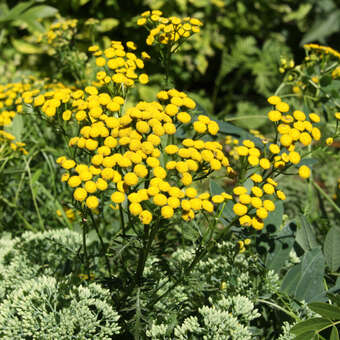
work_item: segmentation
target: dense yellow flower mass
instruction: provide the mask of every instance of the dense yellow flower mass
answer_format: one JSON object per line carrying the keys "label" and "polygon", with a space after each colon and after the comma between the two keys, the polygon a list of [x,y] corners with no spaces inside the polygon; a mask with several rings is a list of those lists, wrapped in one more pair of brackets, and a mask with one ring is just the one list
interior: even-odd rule
{"label": "dense yellow flower mass", "polygon": [[203,24],[199,19],[187,17],[182,19],[178,17],[174,16],[167,18],[162,16],[162,12],[158,10],[151,11],[147,11],[141,14],[141,17],[137,20],[137,25],[144,26],[149,30],[149,34],[146,40],[147,45],[152,45],[158,43],[164,45],[177,46],[181,44],[184,40],[188,38],[195,33],[199,33],[200,28]]}
{"label": "dense yellow flower mass", "polygon": [[89,47],[89,50],[96,59],[96,64],[101,70],[97,72],[96,77],[98,81],[98,85],[103,85],[111,83],[115,86],[119,86],[124,85],[131,88],[138,80],[142,84],[148,84],[148,74],[140,72],[144,67],[144,63],[143,59],[148,59],[149,56],[143,51],[141,59],[132,51],[137,50],[135,45],[132,41],[126,42],[126,49],[120,41],[111,41],[111,47],[104,50],[100,50],[99,46],[95,45]]}
{"label": "dense yellow flower mass", "polygon": [[304,45],[304,47],[306,50],[310,50],[312,51],[330,55],[334,56],[340,59],[340,52],[330,47],[316,44],[311,43],[313,44],[308,44]]}
{"label": "dense yellow flower mass", "polygon": [[[84,89],[94,101],[105,99],[100,107],[100,114],[94,113],[95,104],[87,105],[91,108],[88,114],[91,119],[80,130],[80,135],[71,138],[69,146],[84,150],[90,155],[90,163],[79,163],[65,157],[59,157],[57,161],[66,171],[62,178],[74,191],[74,200],[84,202],[89,209],[96,209],[102,198],[101,192],[108,191],[113,203],[125,206],[125,201],[129,213],[145,224],[151,223],[152,219],[161,217],[168,219],[179,215],[186,221],[194,218],[199,212],[213,213],[215,204],[219,204],[232,197],[228,194],[211,196],[208,192],[199,193],[193,185],[195,181],[205,178],[215,171],[224,169],[226,176],[231,170],[228,159],[224,154],[222,144],[214,140],[184,139],[179,145],[170,143],[179,126],[192,124],[198,135],[215,136],[219,129],[218,124],[205,115],[199,115],[193,124],[190,111],[196,107],[195,102],[184,93],[174,89],[158,92],[158,101],[150,102],[141,101],[135,106],[122,113],[119,106],[125,104],[122,97],[112,97],[105,92],[99,93],[96,87]],[[205,129],[197,128],[195,122],[203,125]],[[115,110],[111,109],[115,103]]]}

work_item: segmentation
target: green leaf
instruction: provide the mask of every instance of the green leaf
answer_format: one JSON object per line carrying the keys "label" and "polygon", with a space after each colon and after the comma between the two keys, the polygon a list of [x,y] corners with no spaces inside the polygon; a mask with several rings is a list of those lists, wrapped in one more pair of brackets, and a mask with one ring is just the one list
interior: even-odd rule
{"label": "green leaf", "polygon": [[15,136],[17,141],[21,141],[21,137],[24,130],[24,125],[23,118],[22,116],[17,114],[12,121],[12,124],[4,129]]}
{"label": "green leaf", "polygon": [[324,318],[312,318],[305,321],[303,321],[295,325],[291,330],[293,334],[297,335],[304,334],[302,333],[313,331],[313,335],[315,331],[318,331],[325,327],[330,326],[331,326],[332,323],[328,320]]}
{"label": "green leaf", "polygon": [[302,262],[299,264],[291,268],[287,273],[284,278],[281,286],[281,290],[293,296],[300,301],[305,300],[306,302],[319,301],[323,301],[323,299],[325,292],[323,285],[323,279],[325,267],[324,264],[324,257],[320,248],[315,248],[306,252],[302,258]]}
{"label": "green leaf", "polygon": [[281,226],[284,210],[282,201],[276,201],[275,203],[276,207],[274,211],[273,212],[269,212],[268,216],[265,220],[264,222],[265,226],[272,225],[277,226],[277,227]]}
{"label": "green leaf", "polygon": [[206,57],[202,54],[200,54],[196,57],[195,61],[197,68],[201,74],[204,74],[208,66],[208,62]]}
{"label": "green leaf", "polygon": [[8,15],[0,17],[0,23],[2,23],[10,21],[17,20],[21,13],[22,13],[25,11],[34,4],[34,1],[28,1],[26,2],[22,2],[17,5],[10,10],[7,14]]}
{"label": "green leaf", "polygon": [[301,4],[297,10],[289,13],[285,16],[284,17],[284,21],[287,22],[294,20],[302,20],[309,12],[312,8],[312,5],[310,4]]}
{"label": "green leaf", "polygon": [[295,290],[301,276],[301,269],[302,265],[303,264],[299,263],[290,268],[284,277],[281,286],[281,291],[285,292],[290,295],[295,295]]}
{"label": "green leaf", "polygon": [[325,44],[325,39],[332,34],[339,30],[340,16],[340,10],[335,10],[330,13],[327,18],[323,17],[316,21],[312,27],[308,31],[303,38],[300,44],[303,45],[310,42],[315,41],[319,41]]}
{"label": "green leaf", "polygon": [[310,331],[303,333],[295,337],[294,336],[294,340],[313,340],[314,338],[314,333],[315,335],[314,331]]}
{"label": "green leaf", "polygon": [[209,183],[210,189],[210,193],[212,196],[215,195],[219,194],[223,192],[224,192],[224,190],[221,185],[219,185],[216,181],[212,180],[210,180]]}
{"label": "green leaf", "polygon": [[340,308],[334,306],[327,303],[318,302],[314,302],[309,304],[308,305],[309,308],[323,317],[332,320],[340,320]]}
{"label": "green leaf", "polygon": [[19,20],[24,20],[22,21],[31,20],[36,20],[44,18],[49,17],[55,16],[58,11],[56,8],[49,6],[43,5],[40,5],[30,8],[21,15],[18,19]]}
{"label": "green leaf", "polygon": [[339,340],[339,334],[337,329],[334,325],[332,328],[332,330],[330,340]]}
{"label": "green leaf", "polygon": [[107,18],[102,20],[101,20],[100,24],[97,28],[98,31],[101,32],[106,32],[111,30],[119,25],[119,20],[114,18]]}
{"label": "green leaf", "polygon": [[[274,235],[275,239],[272,251],[267,254],[266,261],[265,263],[268,270],[273,270],[279,272],[287,259],[289,259],[289,255],[295,241],[294,233],[291,228],[291,224],[289,222],[283,229]],[[282,221],[282,215],[281,218]]]}
{"label": "green leaf", "polygon": [[340,264],[340,227],[334,226],[328,232],[325,239],[324,244],[324,252],[326,260],[327,263],[331,271],[335,271],[339,268]]}
{"label": "green leaf", "polygon": [[14,47],[17,51],[22,53],[25,54],[37,54],[42,53],[42,49],[32,44],[26,42],[22,40],[18,40],[12,39],[11,41]]}
{"label": "green leaf", "polygon": [[317,243],[314,231],[312,227],[305,217],[303,215],[299,215],[299,219],[297,222],[298,227],[296,235],[296,240],[298,244],[302,247],[304,251],[308,251],[314,248],[318,247],[318,243]]}

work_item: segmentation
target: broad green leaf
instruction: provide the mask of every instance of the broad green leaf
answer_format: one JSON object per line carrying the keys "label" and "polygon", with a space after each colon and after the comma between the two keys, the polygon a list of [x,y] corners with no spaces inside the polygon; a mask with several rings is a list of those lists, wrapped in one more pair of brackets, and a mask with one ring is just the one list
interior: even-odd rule
{"label": "broad green leaf", "polygon": [[332,330],[330,340],[339,340],[339,334],[337,329],[334,325],[332,328]]}
{"label": "broad green leaf", "polygon": [[328,17],[323,17],[316,21],[312,27],[308,31],[303,38],[300,44],[302,45],[314,41],[318,41],[323,43],[325,42],[325,38],[338,31],[340,26],[340,10],[335,10],[328,15]]}
{"label": "broad green leaf", "polygon": [[210,190],[210,194],[212,195],[216,195],[221,193],[225,191],[224,190],[221,185],[219,185],[216,181],[212,180],[209,181]]}
{"label": "broad green leaf", "polygon": [[42,49],[32,44],[26,42],[22,40],[18,40],[12,39],[11,41],[16,50],[24,54],[37,54],[42,53]]}
{"label": "broad green leaf", "polygon": [[54,16],[59,11],[55,8],[50,6],[43,5],[40,5],[30,8],[22,14],[20,16],[18,19],[23,21],[30,20],[37,20],[43,18]]}
{"label": "broad green leaf", "polygon": [[17,20],[21,13],[22,13],[25,11],[34,4],[34,1],[28,1],[26,2],[22,2],[10,9],[6,16],[0,17],[0,23],[2,23],[10,21]]}
{"label": "broad green leaf", "polygon": [[325,268],[324,263],[324,257],[320,248],[315,248],[305,253],[300,264],[294,266],[288,271],[284,278],[281,286],[281,290],[301,301],[304,300],[307,302],[318,301],[323,301],[325,292],[323,285],[323,277]]}
{"label": "broad green leaf", "polygon": [[140,85],[139,87],[138,85],[138,91],[142,100],[147,101],[153,101],[156,96],[159,90],[159,87],[147,86]]}
{"label": "broad green leaf", "polygon": [[334,306],[327,303],[315,302],[308,304],[309,308],[323,317],[332,320],[340,320],[340,308]]}
{"label": "broad green leaf", "polygon": [[324,318],[320,318],[316,317],[318,318],[312,318],[305,321],[303,321],[295,325],[291,330],[292,334],[298,335],[311,331],[317,331],[323,328],[329,326],[327,325],[331,326],[332,323],[328,320]]}
{"label": "broad green leaf", "polygon": [[275,239],[272,251],[268,253],[265,264],[268,269],[273,271],[279,272],[287,259],[289,259],[289,255],[295,241],[294,234],[293,230],[290,227],[290,223],[288,223],[283,229],[274,235]]}
{"label": "broad green leaf", "polygon": [[204,74],[208,66],[208,62],[206,57],[202,54],[199,54],[196,59],[196,62],[197,68],[201,74]]}
{"label": "broad green leaf", "polygon": [[324,292],[323,281],[324,269],[325,271],[324,257],[320,248],[315,248],[305,253],[302,260],[301,276],[299,281],[296,287],[295,294],[296,298],[300,300],[305,300],[306,302],[310,302],[314,301],[315,297],[323,293]]}
{"label": "broad green leaf", "polygon": [[281,291],[285,292],[290,295],[295,295],[295,290],[301,276],[301,269],[302,265],[303,264],[299,263],[290,268],[284,277],[281,286]]}
{"label": "broad green leaf", "polygon": [[298,227],[296,235],[296,240],[298,244],[302,247],[304,251],[308,251],[314,248],[318,247],[318,245],[313,228],[307,220],[303,215],[300,215],[298,220],[297,223]]}
{"label": "broad green leaf", "polygon": [[101,20],[100,24],[97,28],[99,32],[106,32],[111,30],[119,25],[119,20],[114,18],[108,18]]}
{"label": "broad green leaf", "polygon": [[312,340],[314,339],[314,335],[315,335],[314,331],[309,331],[305,332],[295,337],[294,336],[294,340]]}
{"label": "broad green leaf", "polygon": [[324,246],[324,252],[326,260],[327,263],[331,271],[335,271],[339,268],[340,264],[340,227],[334,226],[328,232],[325,239]]}
{"label": "broad green leaf", "polygon": [[265,220],[265,226],[272,225],[276,226],[277,227],[281,226],[284,210],[282,201],[277,201],[275,202],[276,208],[273,212],[269,212],[268,216]]}

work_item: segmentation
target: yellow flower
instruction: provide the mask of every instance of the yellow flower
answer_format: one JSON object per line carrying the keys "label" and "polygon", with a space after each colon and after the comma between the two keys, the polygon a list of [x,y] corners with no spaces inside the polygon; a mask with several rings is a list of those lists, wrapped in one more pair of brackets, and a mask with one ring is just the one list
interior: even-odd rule
{"label": "yellow flower", "polygon": [[140,221],[144,224],[150,224],[152,220],[152,215],[149,211],[145,210],[143,210],[139,215],[139,217]]}
{"label": "yellow flower", "polygon": [[121,192],[118,191],[114,192],[111,196],[111,200],[115,203],[120,203],[124,202],[125,198],[125,194],[124,194]]}
{"label": "yellow flower", "polygon": [[246,214],[248,210],[247,206],[240,203],[236,203],[235,205],[234,203],[233,209],[234,213],[238,216],[242,216]]}
{"label": "yellow flower", "polygon": [[277,96],[271,96],[267,99],[268,103],[269,103],[273,105],[276,105],[281,102],[281,98]]}
{"label": "yellow flower", "polygon": [[280,120],[282,116],[281,112],[280,112],[276,110],[271,110],[273,111],[268,112],[268,116],[269,120],[274,121],[272,122],[276,122]]}
{"label": "yellow flower", "polygon": [[148,75],[146,74],[141,74],[139,77],[139,82],[144,85],[145,84],[147,84],[149,80]]}
{"label": "yellow flower", "polygon": [[86,200],[86,204],[89,209],[96,209],[98,207],[99,203],[99,201],[97,197],[95,196],[89,196]]}
{"label": "yellow flower", "polygon": [[310,168],[308,166],[304,165],[302,165],[299,169],[299,176],[304,179],[306,179],[310,177],[311,173]]}
{"label": "yellow flower", "polygon": [[174,211],[172,207],[168,205],[167,206],[163,206],[161,209],[161,215],[165,218],[170,218],[174,215]]}
{"label": "yellow flower", "polygon": [[128,172],[130,173],[125,174],[124,179],[124,183],[128,185],[129,186],[133,186],[137,184],[138,182],[138,178],[136,174],[132,172]]}
{"label": "yellow flower", "polygon": [[71,176],[68,180],[68,185],[71,187],[76,187],[80,185],[81,183],[81,178],[78,176]]}
{"label": "yellow flower", "polygon": [[129,210],[132,215],[136,216],[140,214],[143,210],[141,205],[138,203],[131,203],[129,206]]}
{"label": "yellow flower", "polygon": [[85,200],[87,196],[87,193],[85,189],[81,188],[77,188],[74,192],[74,194],[73,195],[75,200],[80,201],[80,202]]}
{"label": "yellow flower", "polygon": [[330,137],[326,139],[326,144],[328,145],[332,145],[334,141],[335,140],[331,137]]}

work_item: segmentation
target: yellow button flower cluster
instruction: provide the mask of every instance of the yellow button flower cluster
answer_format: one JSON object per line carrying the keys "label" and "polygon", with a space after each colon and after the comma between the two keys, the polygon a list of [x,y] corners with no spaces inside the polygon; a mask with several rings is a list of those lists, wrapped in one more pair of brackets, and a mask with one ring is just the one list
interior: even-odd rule
{"label": "yellow button flower cluster", "polygon": [[141,73],[138,71],[144,69],[144,63],[143,59],[148,59],[151,57],[145,52],[142,53],[142,58],[140,58],[133,52],[136,48],[135,44],[130,41],[126,43],[126,49],[120,41],[112,41],[111,46],[103,51],[96,45],[90,46],[89,50],[96,58],[96,65],[103,69],[97,72],[96,77],[98,81],[98,85],[101,86],[105,84],[112,83],[116,86],[124,85],[130,87],[134,85],[137,80],[142,84],[147,84],[149,79],[146,73]]}
{"label": "yellow button flower cluster", "polygon": [[307,44],[303,46],[306,50],[310,50],[314,52],[318,52],[324,54],[333,56],[340,59],[340,52],[330,47],[316,44]]}
{"label": "yellow button flower cluster", "polygon": [[[224,193],[212,196],[207,192],[199,193],[192,183],[206,177],[213,172],[224,169],[228,174],[231,170],[228,159],[222,151],[223,147],[219,142],[188,139],[182,141],[181,145],[168,143],[181,124],[192,124],[190,110],[195,109],[195,102],[183,92],[172,89],[157,94],[158,101],[150,102],[140,102],[135,106],[127,109],[125,113],[112,116],[107,105],[102,107],[102,115],[92,118],[92,123],[81,128],[80,135],[70,139],[70,145],[87,150],[91,155],[91,164],[78,164],[73,160],[61,156],[57,161],[66,171],[62,178],[74,191],[73,196],[75,200],[85,203],[89,209],[96,209],[100,203],[99,193],[107,190],[113,203],[120,205],[127,203],[128,212],[145,224],[151,223],[154,215],[169,219],[176,215],[187,221],[193,219],[201,211],[212,214],[215,206],[233,197]],[[198,120],[207,126],[203,135],[215,136],[217,124],[202,114]],[[91,96],[101,97],[104,93]]]}
{"label": "yellow button flower cluster", "polygon": [[[2,157],[6,157],[6,153],[16,151],[20,152],[25,155],[29,154],[28,153],[26,149],[23,147],[27,144],[24,143],[15,141],[15,136],[14,136],[10,133],[3,130],[0,130],[0,144],[2,147],[0,151],[2,155]],[[9,145],[9,148],[4,147]]]}
{"label": "yellow button flower cluster", "polygon": [[176,43],[180,44],[183,40],[200,31],[200,28],[203,24],[199,19],[187,17],[182,19],[178,17],[173,16],[168,18],[162,16],[162,12],[158,10],[151,11],[147,11],[141,14],[141,17],[137,20],[137,25],[141,26],[145,26],[149,30],[149,34],[146,40],[147,45],[152,45],[156,43],[167,45],[172,45],[172,46]]}
{"label": "yellow button flower cluster", "polygon": [[55,48],[62,46],[69,43],[72,38],[75,34],[77,29],[78,19],[69,19],[67,20],[63,20],[59,22],[51,24],[47,32],[39,36],[38,41],[45,40],[50,45]]}
{"label": "yellow button flower cluster", "polygon": [[0,85],[0,126],[6,126],[10,125],[17,112],[22,112],[22,101],[21,94],[29,90],[33,87],[31,83],[23,83],[19,82],[17,83],[11,83],[4,85]]}

